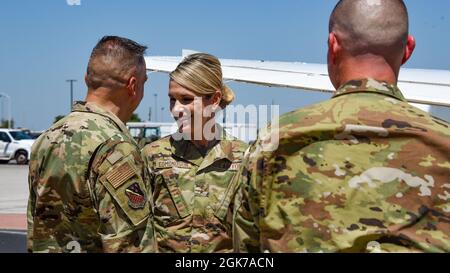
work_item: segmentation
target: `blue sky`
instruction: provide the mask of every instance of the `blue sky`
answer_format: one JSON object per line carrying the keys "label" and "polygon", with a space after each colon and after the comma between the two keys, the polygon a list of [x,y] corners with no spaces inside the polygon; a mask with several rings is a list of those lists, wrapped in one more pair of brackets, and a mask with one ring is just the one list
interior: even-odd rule
{"label": "blue sky", "polygon": [[[141,1],[135,0],[81,0],[81,6],[69,6],[65,0],[1,0],[0,5],[0,92],[7,93],[12,97],[13,115],[16,125],[36,130],[47,129],[56,115],[68,113],[70,100],[68,79],[75,78],[74,99],[83,100],[86,90],[83,78],[90,53],[99,38],[105,35],[118,35],[127,37],[149,46],[148,55],[180,55],[181,49],[186,48],[211,53],[222,58],[259,59],[279,61],[300,61],[325,64],[328,17],[337,1],[333,0],[245,0],[210,1],[204,0]],[[416,36],[418,44],[415,54],[406,67],[444,69],[450,69],[450,0],[407,0],[410,16],[411,33]],[[279,105],[282,113],[326,99],[328,95],[281,88],[271,88],[245,84],[230,83],[237,96],[236,104],[270,104],[273,99]],[[168,104],[167,94],[168,78],[163,74],[151,74],[146,87],[145,96],[137,112],[141,118],[148,118],[148,107],[154,107],[154,93],[158,94],[158,121],[172,121],[166,109],[163,114],[160,108]],[[5,104],[2,98],[0,116],[6,118]]]}

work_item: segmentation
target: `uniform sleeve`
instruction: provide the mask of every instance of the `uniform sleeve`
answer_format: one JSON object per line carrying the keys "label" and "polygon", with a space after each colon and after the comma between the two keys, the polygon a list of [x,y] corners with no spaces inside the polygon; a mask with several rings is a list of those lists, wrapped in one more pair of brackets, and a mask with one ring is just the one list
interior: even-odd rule
{"label": "uniform sleeve", "polygon": [[93,193],[94,201],[96,205],[101,222],[101,225],[98,231],[102,241],[104,252],[152,252],[156,251],[156,243],[154,235],[153,216],[153,207],[151,195],[151,190],[149,190],[149,178],[145,163],[140,154],[139,149],[134,145],[126,142],[112,143],[104,144],[98,151],[93,162],[90,182]]}
{"label": "uniform sleeve", "polygon": [[147,172],[149,176],[148,183],[148,187],[152,194],[154,193],[155,187],[156,173],[154,163],[153,152],[151,148],[151,145],[145,145],[141,150],[141,154],[146,166]]}
{"label": "uniform sleeve", "polygon": [[32,251],[33,253],[33,241],[34,221],[34,216],[36,197],[32,185],[32,181],[31,176],[30,174],[28,178],[29,184],[29,195],[27,207],[27,251],[31,253]]}
{"label": "uniform sleeve", "polygon": [[234,178],[236,183],[240,187],[236,195],[234,203],[233,230],[233,244],[235,252],[249,252],[251,253],[260,252],[260,228],[259,224],[260,200],[260,193],[258,190],[258,185],[262,179],[262,172],[259,171],[257,164],[259,155],[255,152],[257,144],[253,144],[248,150],[245,155],[240,169]]}
{"label": "uniform sleeve", "polygon": [[37,198],[35,190],[36,188],[36,184],[35,180],[37,176],[37,171],[39,168],[38,162],[36,159],[36,153],[34,149],[31,154],[31,159],[29,163],[28,180],[29,191],[29,195],[27,205],[27,251],[30,253],[35,252],[35,244],[33,243],[35,239],[34,233],[35,231],[35,223],[34,219],[35,215]]}

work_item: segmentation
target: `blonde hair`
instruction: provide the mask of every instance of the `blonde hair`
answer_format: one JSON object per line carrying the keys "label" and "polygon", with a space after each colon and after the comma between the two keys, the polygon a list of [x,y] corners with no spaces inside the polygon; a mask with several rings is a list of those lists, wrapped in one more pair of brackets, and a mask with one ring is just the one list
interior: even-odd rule
{"label": "blonde hair", "polygon": [[180,63],[174,71],[170,73],[170,78],[183,87],[201,96],[213,95],[216,91],[220,91],[222,95],[220,107],[224,109],[228,105],[234,100],[235,96],[233,91],[223,83],[221,64],[219,60],[214,56],[204,53],[197,53],[188,56]]}

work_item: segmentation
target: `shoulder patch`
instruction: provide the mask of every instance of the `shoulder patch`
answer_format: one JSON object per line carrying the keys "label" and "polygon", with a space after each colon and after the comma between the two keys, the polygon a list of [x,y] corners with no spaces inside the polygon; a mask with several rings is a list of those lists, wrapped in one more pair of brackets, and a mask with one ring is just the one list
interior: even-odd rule
{"label": "shoulder patch", "polygon": [[140,209],[144,208],[147,201],[146,195],[141,189],[138,183],[136,182],[126,188],[125,193],[129,200],[128,203],[131,208],[136,209]]}
{"label": "shoulder patch", "polygon": [[113,152],[108,158],[107,156],[107,159],[111,165],[113,165],[123,157],[122,153],[118,151]]}
{"label": "shoulder patch", "polygon": [[126,162],[114,170],[113,170],[107,174],[106,175],[107,180],[111,183],[115,190],[116,189],[135,175],[136,175],[136,171],[134,169],[129,163],[130,162]]}

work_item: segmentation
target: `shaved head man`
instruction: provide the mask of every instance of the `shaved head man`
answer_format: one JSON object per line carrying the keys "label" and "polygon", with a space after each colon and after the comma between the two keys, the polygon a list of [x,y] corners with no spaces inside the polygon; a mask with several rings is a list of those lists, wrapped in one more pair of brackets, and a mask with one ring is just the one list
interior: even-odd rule
{"label": "shaved head man", "polygon": [[330,17],[328,44],[328,64],[330,79],[337,90],[332,99],[281,116],[279,123],[279,146],[274,152],[264,152],[264,140],[274,138],[262,132],[255,144],[250,147],[242,164],[243,168],[236,177],[235,185],[240,185],[240,193],[235,197],[234,238],[235,251],[244,252],[450,252],[450,204],[448,200],[450,169],[450,125],[408,104],[397,86],[400,68],[411,56],[415,47],[415,40],[408,32],[408,12],[402,0],[342,0],[337,4]]}
{"label": "shaved head man", "polygon": [[329,26],[329,44],[328,65],[330,78],[333,84],[337,88],[351,78],[355,77],[372,77],[392,83],[397,83],[400,66],[410,58],[415,48],[415,38],[408,34],[408,14],[405,4],[400,0],[345,0],[339,2],[331,14]]}

